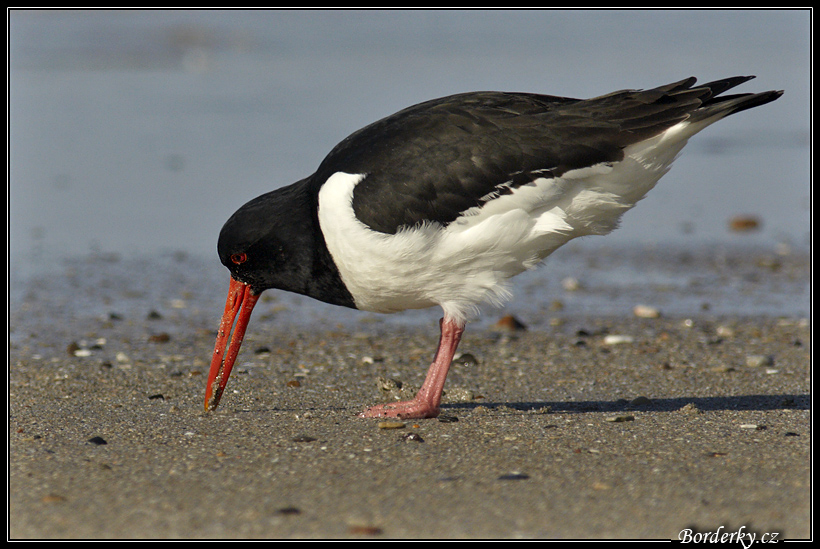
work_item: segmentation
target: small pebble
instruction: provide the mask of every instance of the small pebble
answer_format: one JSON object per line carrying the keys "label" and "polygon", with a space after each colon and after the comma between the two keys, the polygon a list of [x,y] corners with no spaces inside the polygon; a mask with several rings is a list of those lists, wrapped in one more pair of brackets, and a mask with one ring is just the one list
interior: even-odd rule
{"label": "small pebble", "polygon": [[634,342],[634,338],[632,336],[624,335],[611,334],[604,337],[604,344],[609,345],[613,345],[630,343]]}
{"label": "small pebble", "polygon": [[505,315],[500,319],[493,325],[493,329],[500,331],[507,331],[511,332],[518,331],[524,331],[527,329],[525,325],[512,315]]}
{"label": "small pebble", "polygon": [[170,335],[164,332],[163,333],[155,334],[150,336],[149,339],[150,342],[159,343],[167,343],[170,339]]}
{"label": "small pebble", "polygon": [[696,415],[701,414],[704,412],[698,408],[695,404],[690,402],[678,410],[681,412],[685,413],[689,415]]}
{"label": "small pebble", "polygon": [[744,232],[756,230],[760,228],[761,222],[757,217],[749,215],[740,215],[732,217],[729,221],[729,229],[736,232]]}
{"label": "small pebble", "polygon": [[773,365],[774,361],[773,357],[768,355],[748,355],[746,358],[746,366],[751,367],[756,367],[769,366]]}
{"label": "small pebble", "polygon": [[740,427],[741,429],[756,430],[765,430],[766,428],[765,426],[757,424],[741,424]]}
{"label": "small pebble", "polygon": [[379,429],[399,429],[404,428],[406,424],[400,421],[395,421],[387,420],[385,421],[381,421],[377,424]]}
{"label": "small pebble", "polygon": [[473,393],[467,389],[463,388],[453,388],[445,392],[448,402],[472,402],[475,398]]}
{"label": "small pebble", "polygon": [[469,353],[464,353],[459,355],[452,360],[453,364],[461,364],[469,366],[474,366],[480,364],[476,358],[473,354]]}
{"label": "small pebble", "polygon": [[651,306],[645,305],[636,305],[633,309],[633,313],[635,317],[642,318],[657,318],[661,317],[659,309]]}
{"label": "small pebble", "polygon": [[638,396],[629,402],[630,407],[631,406],[643,406],[648,405],[652,402],[651,401],[648,397],[642,396]]}
{"label": "small pebble", "polygon": [[457,417],[453,416],[438,416],[438,421],[442,423],[452,423],[457,422],[459,421]]}
{"label": "small pebble", "polygon": [[620,415],[616,416],[613,416],[606,418],[607,423],[608,422],[623,422],[634,421],[634,416],[630,415]]}
{"label": "small pebble", "polygon": [[730,327],[721,325],[716,328],[716,334],[721,337],[729,338],[734,337],[735,333],[734,329]]}
{"label": "small pebble", "polygon": [[499,476],[498,480],[508,481],[506,480],[526,480],[530,478],[527,474],[516,472],[512,473]]}
{"label": "small pebble", "polygon": [[102,437],[96,436],[89,439],[88,442],[97,445],[105,445],[108,443]]}
{"label": "small pebble", "polygon": [[60,503],[66,501],[66,498],[63,496],[54,494],[50,494],[45,496],[40,500],[44,503],[52,504],[55,503]]}
{"label": "small pebble", "polygon": [[414,441],[415,442],[424,442],[423,438],[418,434],[413,432],[404,435],[399,438],[402,440],[408,442]]}
{"label": "small pebble", "polygon": [[306,442],[304,443],[316,441],[318,439],[308,436],[297,436],[292,439],[294,443],[295,442],[299,443]]}
{"label": "small pebble", "polygon": [[299,380],[291,380],[286,383],[286,386],[291,387],[299,387],[302,385],[301,384]]}
{"label": "small pebble", "polygon": [[348,530],[350,534],[359,535],[378,535],[382,533],[382,529],[375,526],[371,526],[358,525],[352,526]]}
{"label": "small pebble", "polygon": [[576,291],[582,288],[579,280],[573,277],[565,277],[561,282],[562,286],[565,291]]}
{"label": "small pebble", "polygon": [[301,513],[301,510],[295,507],[291,506],[287,507],[281,508],[276,511],[277,514],[284,515],[296,515]]}
{"label": "small pebble", "polygon": [[395,380],[383,377],[380,376],[376,381],[377,386],[380,390],[388,392],[401,390],[403,384],[400,380]]}

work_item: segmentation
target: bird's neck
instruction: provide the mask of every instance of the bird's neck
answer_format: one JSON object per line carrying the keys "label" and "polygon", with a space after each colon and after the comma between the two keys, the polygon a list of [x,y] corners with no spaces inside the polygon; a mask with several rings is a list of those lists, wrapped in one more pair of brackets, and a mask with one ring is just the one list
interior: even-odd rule
{"label": "bird's neck", "polygon": [[303,192],[310,205],[308,209],[313,230],[309,232],[314,238],[312,245],[306,248],[312,250],[312,256],[310,260],[310,276],[305,280],[304,287],[295,290],[299,293],[327,303],[353,308],[356,308],[354,300],[341,278],[339,271],[327,247],[318,219],[318,188],[322,182],[316,180],[316,176],[311,177],[294,184],[298,192]]}

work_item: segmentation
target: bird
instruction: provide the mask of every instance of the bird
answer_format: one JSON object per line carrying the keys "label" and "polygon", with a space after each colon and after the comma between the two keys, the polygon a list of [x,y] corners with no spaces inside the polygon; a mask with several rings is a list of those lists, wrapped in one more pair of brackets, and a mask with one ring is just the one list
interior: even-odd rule
{"label": "bird", "polygon": [[356,131],[333,148],[309,177],[259,196],[239,208],[222,227],[216,248],[221,262],[231,272],[228,295],[218,330],[205,393],[205,411],[217,409],[240,348],[255,304],[264,290],[277,289],[297,293],[334,305],[379,313],[390,313],[438,306],[442,311],[439,343],[423,384],[413,399],[374,405],[360,413],[360,417],[414,419],[438,417],[445,380],[466,325],[486,305],[499,306],[511,297],[509,279],[538,265],[555,250],[576,237],[607,234],[616,228],[622,215],[646,195],[671,166],[691,136],[724,117],[778,100],[783,90],[723,95],[755,76],[736,76],[698,85],[695,77],[649,89],[627,89],[584,100],[531,93],[480,91],[451,95],[413,105]]}

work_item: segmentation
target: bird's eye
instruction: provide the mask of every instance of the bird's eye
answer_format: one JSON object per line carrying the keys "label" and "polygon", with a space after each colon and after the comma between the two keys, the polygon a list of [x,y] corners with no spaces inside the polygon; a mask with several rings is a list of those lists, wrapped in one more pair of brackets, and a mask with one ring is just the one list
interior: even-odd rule
{"label": "bird's eye", "polygon": [[246,253],[237,253],[232,255],[231,254],[230,258],[233,263],[238,265],[243,263],[247,261],[248,257]]}

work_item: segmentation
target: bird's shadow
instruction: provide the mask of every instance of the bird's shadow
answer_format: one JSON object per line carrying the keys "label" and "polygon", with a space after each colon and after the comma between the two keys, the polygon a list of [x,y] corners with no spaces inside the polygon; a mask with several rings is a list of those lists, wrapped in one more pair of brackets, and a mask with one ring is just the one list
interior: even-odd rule
{"label": "bird's shadow", "polygon": [[[757,395],[659,398],[647,399],[641,402],[629,401],[625,399],[609,400],[492,402],[446,403],[441,404],[441,415],[451,415],[461,411],[471,411],[482,406],[493,410],[529,413],[534,410],[552,413],[609,413],[629,411],[662,412],[674,412],[692,404],[699,412],[730,411],[804,410],[811,410],[811,394],[775,394],[773,395]],[[321,407],[308,408],[313,411],[327,410],[346,412],[349,408]],[[295,408],[267,407],[263,410],[270,412],[297,411]],[[236,409],[233,413],[249,413],[262,411],[261,409]]]}
{"label": "bird's shadow", "polygon": [[777,394],[775,395],[756,395],[697,397],[655,398],[640,402],[629,401],[625,399],[611,400],[506,402],[458,403],[442,404],[442,411],[470,410],[480,407],[491,408],[503,408],[524,411],[547,409],[552,413],[582,413],[599,412],[610,413],[630,410],[641,411],[672,412],[691,404],[703,412],[736,410],[751,411],[780,410],[784,409],[807,410],[811,409],[811,396],[803,394]]}

